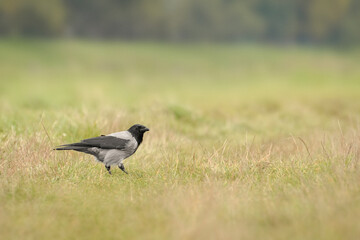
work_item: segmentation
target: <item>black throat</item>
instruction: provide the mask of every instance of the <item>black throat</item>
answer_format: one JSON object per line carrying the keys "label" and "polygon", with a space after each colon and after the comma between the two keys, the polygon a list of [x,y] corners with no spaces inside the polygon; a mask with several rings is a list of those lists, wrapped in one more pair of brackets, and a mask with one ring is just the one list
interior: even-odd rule
{"label": "black throat", "polygon": [[142,131],[141,133],[136,131],[133,131],[130,129],[128,130],[131,134],[136,140],[138,144],[138,146],[142,143],[143,139],[143,137],[144,133]]}

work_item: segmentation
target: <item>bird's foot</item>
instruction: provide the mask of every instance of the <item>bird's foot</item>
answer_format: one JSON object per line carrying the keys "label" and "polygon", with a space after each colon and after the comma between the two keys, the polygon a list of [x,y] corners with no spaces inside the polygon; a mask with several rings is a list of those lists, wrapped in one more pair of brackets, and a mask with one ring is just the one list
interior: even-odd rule
{"label": "bird's foot", "polygon": [[112,174],[110,170],[111,167],[109,166],[105,166],[106,170],[108,171],[110,175]]}
{"label": "bird's foot", "polygon": [[119,167],[124,173],[128,174],[128,173],[125,169],[124,165],[121,163],[119,166]]}

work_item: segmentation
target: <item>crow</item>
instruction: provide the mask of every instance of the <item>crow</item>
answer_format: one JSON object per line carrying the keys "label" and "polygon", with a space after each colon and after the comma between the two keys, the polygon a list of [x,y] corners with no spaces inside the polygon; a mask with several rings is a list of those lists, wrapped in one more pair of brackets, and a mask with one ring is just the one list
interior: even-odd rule
{"label": "crow", "polygon": [[136,124],[131,126],[128,130],[109,134],[110,135],[102,135],[98,137],[91,138],[85,139],[80,142],[68,144],[58,146],[53,150],[72,150],[89,154],[95,156],[96,161],[102,162],[105,166],[106,170],[111,174],[110,169],[112,165],[116,165],[124,172],[127,174],[129,173],[126,171],[122,162],[127,158],[134,154],[143,140],[143,136],[145,132],[150,130],[146,127],[140,124]]}

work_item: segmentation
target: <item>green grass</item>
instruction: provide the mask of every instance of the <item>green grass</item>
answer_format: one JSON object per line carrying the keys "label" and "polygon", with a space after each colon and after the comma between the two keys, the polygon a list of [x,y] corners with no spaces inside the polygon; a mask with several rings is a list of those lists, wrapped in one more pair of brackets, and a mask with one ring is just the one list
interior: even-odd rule
{"label": "green grass", "polygon": [[[282,47],[250,45],[171,44],[70,41],[17,41],[1,40],[0,46],[0,235],[2,239],[324,239],[358,239],[360,232],[360,165],[360,49],[344,50],[290,46]],[[142,123],[150,128],[136,154],[124,163],[130,175],[126,175],[116,168],[110,176],[102,165],[94,162],[92,157],[73,152],[53,152],[53,146],[124,129],[135,123]]]}

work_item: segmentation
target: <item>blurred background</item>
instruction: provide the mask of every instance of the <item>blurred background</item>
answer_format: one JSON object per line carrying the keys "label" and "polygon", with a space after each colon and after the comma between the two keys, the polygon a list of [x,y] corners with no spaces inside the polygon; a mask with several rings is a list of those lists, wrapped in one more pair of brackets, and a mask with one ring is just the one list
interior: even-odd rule
{"label": "blurred background", "polygon": [[239,1],[231,0],[155,0],[151,1],[141,0],[107,0],[101,1],[91,0],[87,1],[77,0],[1,0],[0,5],[0,36],[70,37],[119,39],[136,40],[191,41],[197,40],[208,41],[223,41],[227,42],[246,41],[286,43],[299,43],[354,44],[360,42],[360,2],[356,0],[246,0]]}
{"label": "blurred background", "polygon": [[[28,127],[46,113],[49,124],[54,123],[51,135],[60,143],[128,127],[135,122],[169,128],[195,140],[207,141],[210,146],[227,139],[241,142],[245,133],[252,137],[258,134],[269,139],[291,133],[295,134],[308,133],[311,128],[330,126],[336,119],[349,122],[358,110],[360,87],[360,0],[212,0],[87,0],[1,0],[0,5],[0,108],[2,113],[0,131],[6,134],[10,131],[30,135],[38,129]],[[81,123],[81,119],[88,119],[86,124]],[[65,132],[78,133],[69,135]]]}
{"label": "blurred background", "polygon": [[[360,213],[360,141],[360,0],[0,0],[0,236],[5,239],[153,239],[357,239],[360,235],[359,219]],[[141,123],[151,129],[138,151],[124,164],[130,175],[123,174],[116,168],[110,176],[102,165],[90,161],[91,157],[74,152],[53,152],[54,146],[126,129],[134,123]]]}

